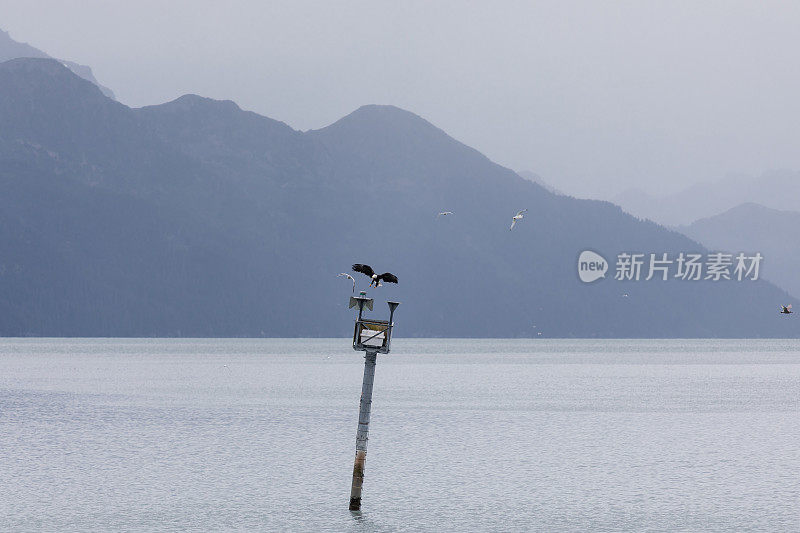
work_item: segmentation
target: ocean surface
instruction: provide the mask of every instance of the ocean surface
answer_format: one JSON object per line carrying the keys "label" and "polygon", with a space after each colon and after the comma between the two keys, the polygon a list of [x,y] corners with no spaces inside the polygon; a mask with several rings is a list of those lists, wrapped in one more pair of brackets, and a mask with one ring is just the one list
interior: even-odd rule
{"label": "ocean surface", "polygon": [[409,531],[800,531],[800,342],[777,340],[395,340],[392,354],[378,356],[362,512],[347,511],[364,358],[344,339],[241,340],[87,339],[1,339],[0,344],[0,530],[93,531],[220,530],[374,532]]}

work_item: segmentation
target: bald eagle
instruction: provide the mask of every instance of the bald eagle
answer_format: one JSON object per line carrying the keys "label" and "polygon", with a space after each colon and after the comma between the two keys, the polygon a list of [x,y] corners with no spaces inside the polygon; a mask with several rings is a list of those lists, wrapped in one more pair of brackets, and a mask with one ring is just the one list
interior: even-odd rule
{"label": "bald eagle", "polygon": [[398,284],[398,279],[395,275],[388,272],[378,275],[374,271],[369,265],[361,264],[352,264],[352,270],[366,275],[371,278],[370,286],[374,286],[377,287],[381,285],[381,281]]}

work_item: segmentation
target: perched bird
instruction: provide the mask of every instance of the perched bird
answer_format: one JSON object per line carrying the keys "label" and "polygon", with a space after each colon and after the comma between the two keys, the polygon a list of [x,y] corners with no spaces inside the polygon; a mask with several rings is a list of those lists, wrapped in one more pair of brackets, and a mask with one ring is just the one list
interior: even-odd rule
{"label": "perched bird", "polygon": [[524,218],[524,213],[528,211],[525,209],[520,211],[513,217],[512,216],[512,221],[511,225],[509,229],[512,230],[515,226],[516,223],[523,218]]}
{"label": "perched bird", "polygon": [[381,281],[398,284],[398,278],[394,275],[388,272],[378,275],[374,271],[369,265],[361,264],[352,264],[352,270],[366,275],[371,278],[370,286],[374,286],[376,287],[381,286]]}
{"label": "perched bird", "polygon": [[438,213],[437,218],[441,217],[442,216],[452,215],[453,213],[454,212],[446,211],[444,212],[442,212]]}
{"label": "perched bird", "polygon": [[354,278],[350,275],[346,273],[341,273],[336,277],[345,277],[351,280],[353,285],[353,289],[352,292],[354,293],[355,286],[356,282]]}
{"label": "perched bird", "polygon": [[780,305],[781,310],[780,313],[783,314],[791,314],[794,312],[790,309],[792,309],[792,305],[791,304],[787,306]]}

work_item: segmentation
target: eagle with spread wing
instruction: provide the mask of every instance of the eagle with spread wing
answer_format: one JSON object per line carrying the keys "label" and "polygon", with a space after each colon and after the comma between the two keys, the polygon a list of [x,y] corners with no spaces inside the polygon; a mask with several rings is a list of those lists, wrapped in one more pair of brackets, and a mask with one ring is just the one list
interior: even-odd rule
{"label": "eagle with spread wing", "polygon": [[370,286],[374,286],[376,287],[381,286],[381,281],[396,284],[398,283],[398,278],[393,274],[388,272],[377,275],[369,265],[363,264],[353,264],[352,269],[353,271],[364,274],[371,278]]}

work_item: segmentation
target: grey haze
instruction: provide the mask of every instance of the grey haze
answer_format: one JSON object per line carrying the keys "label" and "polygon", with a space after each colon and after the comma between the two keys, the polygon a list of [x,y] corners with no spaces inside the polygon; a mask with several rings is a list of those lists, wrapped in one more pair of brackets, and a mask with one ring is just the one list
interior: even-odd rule
{"label": "grey haze", "polygon": [[0,0],[1,25],[18,40],[34,43],[52,55],[92,65],[99,80],[114,89],[123,103],[133,106],[157,104],[190,92],[238,102],[242,107],[278,119],[302,130],[323,127],[365,103],[392,104],[422,114],[457,138],[511,169],[531,169],[564,193],[608,198],[634,185],[653,193],[670,192],[699,182],[719,180],[731,171],[755,175],[774,168],[800,169],[799,133],[800,79],[796,54],[800,44],[800,4],[774,1],[646,2],[549,1],[545,2],[365,1],[356,2],[156,1],[59,1]]}

